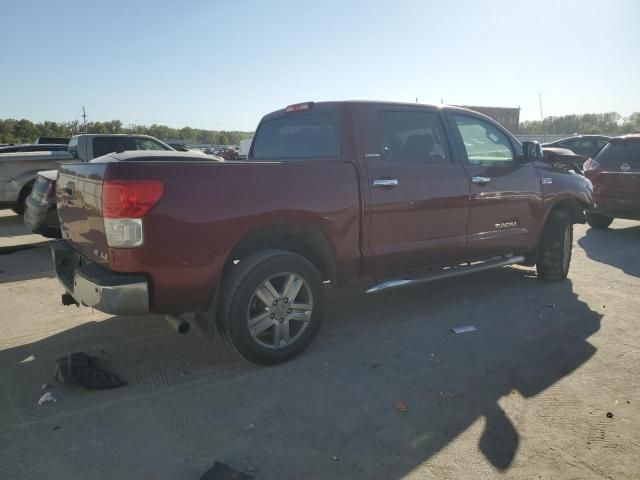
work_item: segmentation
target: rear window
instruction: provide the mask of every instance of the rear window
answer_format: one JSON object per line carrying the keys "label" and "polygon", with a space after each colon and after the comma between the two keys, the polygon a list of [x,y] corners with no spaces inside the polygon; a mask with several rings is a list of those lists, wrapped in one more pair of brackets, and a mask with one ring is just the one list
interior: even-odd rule
{"label": "rear window", "polygon": [[302,114],[286,116],[263,122],[257,132],[253,149],[252,160],[293,160],[314,159],[338,157],[340,153],[341,140],[340,135],[340,121],[337,113],[319,113],[315,114]]}
{"label": "rear window", "polygon": [[640,165],[640,142],[628,142],[617,142],[609,143],[596,155],[595,160],[602,165],[613,165],[617,166],[623,163],[626,163]]}

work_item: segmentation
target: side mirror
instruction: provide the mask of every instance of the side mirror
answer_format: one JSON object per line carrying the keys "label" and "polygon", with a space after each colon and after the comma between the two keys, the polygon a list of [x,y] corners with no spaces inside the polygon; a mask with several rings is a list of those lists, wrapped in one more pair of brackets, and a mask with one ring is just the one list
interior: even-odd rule
{"label": "side mirror", "polygon": [[543,161],[543,151],[541,146],[539,142],[535,141],[526,141],[522,143],[523,153],[522,162],[526,162]]}

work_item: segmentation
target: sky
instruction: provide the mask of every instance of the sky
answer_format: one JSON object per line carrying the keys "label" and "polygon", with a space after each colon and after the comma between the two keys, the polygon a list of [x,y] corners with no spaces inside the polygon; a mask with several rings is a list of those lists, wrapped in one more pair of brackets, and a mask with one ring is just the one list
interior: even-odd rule
{"label": "sky", "polygon": [[185,126],[218,130],[253,130],[263,115],[296,102],[357,99],[490,106],[521,107],[521,120],[540,119],[539,93],[545,116],[615,111],[625,116],[640,109],[640,0],[574,1],[567,0],[509,1],[426,0],[206,1],[99,1],[0,0],[0,118],[26,118],[37,122],[78,120],[84,105],[88,121],[122,120],[125,125],[160,123],[179,128]]}

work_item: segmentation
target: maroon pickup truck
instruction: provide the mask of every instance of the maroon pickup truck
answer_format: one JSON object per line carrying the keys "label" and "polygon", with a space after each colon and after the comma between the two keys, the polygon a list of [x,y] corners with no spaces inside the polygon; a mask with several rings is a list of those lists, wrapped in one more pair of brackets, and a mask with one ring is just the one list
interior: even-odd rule
{"label": "maroon pickup truck", "polygon": [[[571,255],[573,223],[584,222],[584,210],[593,206],[590,184],[585,178],[541,162],[541,148],[534,143],[521,144],[507,131],[488,117],[462,108],[375,102],[325,102],[297,104],[264,116],[256,132],[247,161],[216,163],[194,160],[154,161],[154,152],[115,153],[124,161],[62,165],[59,172],[56,194],[64,239],[51,243],[56,272],[65,289],[63,304],[83,304],[111,314],[163,314],[182,332],[192,323],[213,331],[214,326],[242,357],[257,364],[276,364],[303,352],[317,334],[322,320],[324,288],[367,280],[369,293],[512,264],[536,265],[539,278],[558,281],[567,277]],[[196,319],[188,323],[184,317],[193,312]]]}

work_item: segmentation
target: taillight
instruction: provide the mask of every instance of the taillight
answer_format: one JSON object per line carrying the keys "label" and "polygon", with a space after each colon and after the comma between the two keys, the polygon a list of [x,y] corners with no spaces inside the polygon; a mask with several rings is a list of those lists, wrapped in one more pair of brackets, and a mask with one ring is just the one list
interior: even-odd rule
{"label": "taillight", "polygon": [[45,191],[42,196],[40,201],[42,205],[51,205],[56,203],[55,197],[56,195],[55,186],[55,182],[49,182]]}
{"label": "taillight", "polygon": [[597,161],[591,158],[589,158],[584,162],[583,167],[583,172],[585,172],[597,169],[600,165]]}
{"label": "taillight", "polygon": [[164,193],[164,186],[162,182],[157,180],[106,180],[103,187],[102,204],[105,232],[108,246],[118,248],[130,248],[140,246],[144,243],[144,231],[142,218],[147,214],[162,197]]}

